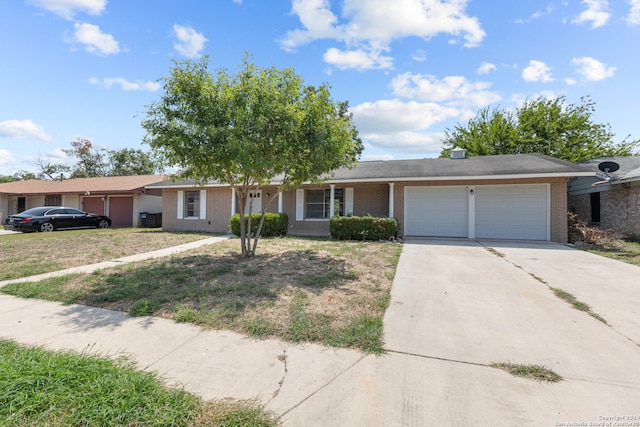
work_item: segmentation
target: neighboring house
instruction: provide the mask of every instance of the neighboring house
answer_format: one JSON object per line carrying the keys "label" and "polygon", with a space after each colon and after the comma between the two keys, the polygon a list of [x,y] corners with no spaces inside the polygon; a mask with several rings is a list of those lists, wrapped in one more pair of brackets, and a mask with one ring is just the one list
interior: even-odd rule
{"label": "neighboring house", "polygon": [[[598,174],[594,177],[577,177],[569,182],[569,208],[578,215],[578,217],[589,224],[598,226],[602,229],[610,230],[628,237],[638,239],[640,238],[640,156],[633,156],[629,157],[620,157],[596,159],[581,164]],[[614,171],[604,172],[597,167],[604,162],[614,162],[620,168]]]}
{"label": "neighboring house", "polygon": [[[574,176],[594,176],[592,172],[582,166],[541,155],[524,154],[465,158],[464,150],[456,150],[450,159],[427,159],[359,162],[353,169],[339,169],[324,183],[307,185],[282,193],[268,210],[287,213],[289,220],[289,233],[293,235],[329,235],[329,217],[343,215],[395,217],[399,222],[402,236],[415,236],[514,239],[567,241],[567,181]],[[167,181],[146,187],[163,190],[163,226],[164,230],[228,232],[230,215],[237,211],[234,191],[226,184],[212,183],[199,187],[192,181],[176,182]],[[275,194],[276,186],[266,186],[254,195],[254,211],[265,209],[267,196]]]}
{"label": "neighboring house", "polygon": [[93,213],[107,215],[111,218],[113,227],[129,227],[139,225],[139,212],[160,212],[162,208],[161,190],[146,190],[144,186],[162,181],[164,177],[155,175],[144,175],[140,176],[125,176],[69,179],[60,181],[26,180],[0,184],[0,223],[8,216],[36,206],[64,206],[76,208]]}

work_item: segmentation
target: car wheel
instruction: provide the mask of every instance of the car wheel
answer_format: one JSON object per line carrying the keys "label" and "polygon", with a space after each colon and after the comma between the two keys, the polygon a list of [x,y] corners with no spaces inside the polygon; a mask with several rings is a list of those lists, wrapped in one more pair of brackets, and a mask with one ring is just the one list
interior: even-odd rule
{"label": "car wheel", "polygon": [[41,224],[39,228],[39,231],[44,232],[51,232],[55,230],[55,228],[53,224],[49,222],[44,222],[46,223]]}
{"label": "car wheel", "polygon": [[109,222],[107,220],[103,219],[101,220],[100,220],[98,224],[98,228],[108,228],[109,226]]}

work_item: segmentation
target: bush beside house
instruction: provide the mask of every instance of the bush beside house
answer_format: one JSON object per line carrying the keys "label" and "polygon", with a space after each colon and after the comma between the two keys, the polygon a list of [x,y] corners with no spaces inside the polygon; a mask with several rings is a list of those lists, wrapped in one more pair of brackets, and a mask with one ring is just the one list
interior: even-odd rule
{"label": "bush beside house", "polygon": [[[287,234],[288,228],[288,216],[284,213],[265,213],[265,219],[260,235],[264,237],[283,236]],[[230,220],[230,225],[232,233],[239,236],[240,234],[240,214],[234,214]],[[255,236],[262,214],[260,213],[253,213],[251,216],[251,236]],[[245,217],[245,228],[248,223],[248,214]]]}
{"label": "bush beside house", "polygon": [[337,216],[330,219],[330,234],[332,238],[342,240],[386,240],[397,237],[399,229],[399,225],[396,219],[392,218],[385,218],[366,216],[359,216],[347,217]]}

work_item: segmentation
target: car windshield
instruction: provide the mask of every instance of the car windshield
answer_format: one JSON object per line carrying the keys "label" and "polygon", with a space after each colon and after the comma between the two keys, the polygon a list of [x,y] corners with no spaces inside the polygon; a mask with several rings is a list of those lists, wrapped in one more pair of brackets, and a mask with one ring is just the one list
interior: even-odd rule
{"label": "car windshield", "polygon": [[51,207],[40,207],[38,208],[32,208],[24,211],[19,214],[19,215],[30,216],[40,216],[44,214],[47,211],[51,209]]}

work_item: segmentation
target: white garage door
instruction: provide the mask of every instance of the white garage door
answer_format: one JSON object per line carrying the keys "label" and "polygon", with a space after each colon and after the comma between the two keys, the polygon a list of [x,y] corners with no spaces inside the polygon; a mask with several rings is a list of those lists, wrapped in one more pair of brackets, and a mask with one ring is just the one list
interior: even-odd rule
{"label": "white garage door", "polygon": [[475,217],[475,233],[477,238],[521,239],[526,240],[548,240],[548,198],[546,185],[515,185],[513,186],[476,186]]}
{"label": "white garage door", "polygon": [[[524,240],[549,240],[549,211],[548,188],[544,183],[533,185],[512,185],[478,186],[473,187],[459,186],[405,187],[405,236],[442,237],[489,238]],[[470,188],[474,189],[475,196],[470,195]]]}
{"label": "white garage door", "polygon": [[448,186],[446,187],[405,187],[405,235],[410,236],[456,237],[468,237],[468,202],[467,187]]}

